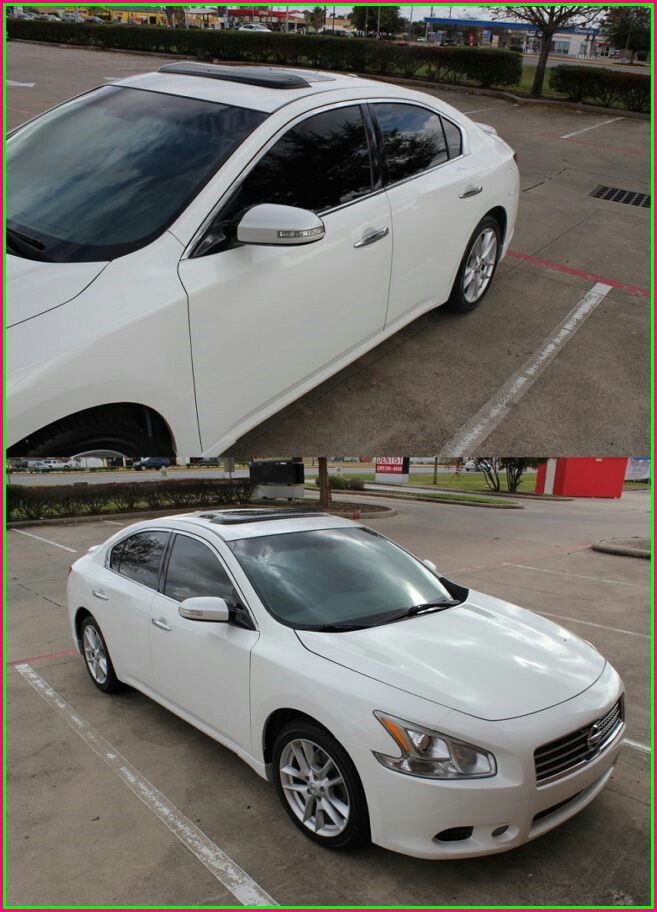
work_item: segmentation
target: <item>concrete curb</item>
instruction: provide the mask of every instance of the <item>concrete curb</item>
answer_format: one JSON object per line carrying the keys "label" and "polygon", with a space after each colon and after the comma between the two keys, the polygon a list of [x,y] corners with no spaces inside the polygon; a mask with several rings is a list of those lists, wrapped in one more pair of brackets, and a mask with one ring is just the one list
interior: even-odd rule
{"label": "concrete curb", "polygon": [[[547,98],[534,99],[527,96],[517,95],[505,90],[487,89],[481,87],[439,83],[426,80],[391,77],[366,73],[346,73],[369,79],[414,87],[423,87],[505,99],[520,105],[529,105],[550,106],[568,110],[608,114],[621,114],[626,117],[650,120],[651,114]],[[101,52],[118,53],[165,58],[189,60],[197,60],[197,57],[161,51],[157,52],[127,49],[65,44],[25,39],[7,39],[16,43],[24,43],[34,45],[49,45],[67,49],[77,49]],[[220,64],[231,65],[239,65],[244,62],[222,60]],[[305,67],[295,67],[301,70]]]}
{"label": "concrete curb", "polygon": [[421,502],[445,505],[454,505],[464,507],[473,507],[493,509],[524,509],[523,504],[511,503],[480,503],[472,501],[465,501],[446,498],[434,497],[426,497],[417,494],[411,493],[404,495],[397,495],[391,492],[379,492],[365,491],[361,492],[364,497],[385,498],[406,502]]}
{"label": "concrete curb", "polygon": [[617,555],[650,560],[652,555],[650,549],[635,547],[625,544],[615,544],[614,541],[622,542],[623,540],[608,539],[596,542],[591,545],[591,549],[599,552]]}
{"label": "concrete curb", "polygon": [[[409,485],[413,487],[426,489],[427,491],[431,491],[478,496],[485,496],[493,498],[510,499],[519,498],[527,500],[533,500],[541,502],[560,501],[572,502],[575,498],[556,495],[537,495],[529,493],[491,492],[473,492],[466,489],[456,489],[435,487],[432,485],[413,484],[409,481]],[[377,484],[377,482],[367,482],[367,484]]]}

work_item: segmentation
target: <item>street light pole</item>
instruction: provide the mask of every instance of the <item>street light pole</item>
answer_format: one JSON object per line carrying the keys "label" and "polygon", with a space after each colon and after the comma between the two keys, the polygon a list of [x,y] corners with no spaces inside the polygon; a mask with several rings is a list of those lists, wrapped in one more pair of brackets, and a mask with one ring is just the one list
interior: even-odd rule
{"label": "street light pole", "polygon": [[379,4],[377,11],[377,23],[376,36],[378,40],[380,34],[381,12],[381,7]]}
{"label": "street light pole", "polygon": [[408,38],[411,39],[412,35],[413,12],[413,6],[410,6],[409,23]]}
{"label": "street light pole", "polygon": [[629,48],[629,44],[633,23],[633,15],[631,10],[629,10],[629,26],[623,58],[624,62],[627,61],[628,52]]}

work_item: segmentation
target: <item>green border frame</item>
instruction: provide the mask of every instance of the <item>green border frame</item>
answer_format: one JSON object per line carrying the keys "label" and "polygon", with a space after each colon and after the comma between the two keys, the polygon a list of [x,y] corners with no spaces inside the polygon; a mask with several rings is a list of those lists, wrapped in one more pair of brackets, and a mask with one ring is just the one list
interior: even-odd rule
{"label": "green border frame", "polygon": [[[651,632],[653,643],[650,672],[651,748],[650,766],[651,792],[650,798],[651,820],[650,842],[651,850],[651,905],[601,905],[593,907],[578,905],[493,905],[483,906],[461,905],[425,905],[404,907],[391,905],[363,906],[281,906],[277,908],[322,909],[490,909],[499,910],[526,909],[653,909],[655,901],[655,845],[654,841],[655,797],[654,723],[655,719],[654,694],[654,674],[655,652],[653,615],[651,622]],[[7,844],[6,795],[7,791],[6,747],[7,739],[7,615],[3,612],[2,630],[3,740],[2,748],[3,770],[2,806],[3,864],[3,888],[2,909],[202,909],[213,908],[260,909],[264,907],[249,907],[238,904],[227,906],[187,906],[183,905],[153,906],[118,905],[114,906],[84,905],[78,906],[46,905],[19,906],[6,904]],[[594,0],[587,6],[614,7],[640,6],[649,8],[652,13],[651,102],[651,146],[650,155],[653,216],[651,223],[651,289],[653,303],[655,286],[655,228],[654,205],[655,175],[655,52],[657,48],[657,37],[655,33],[655,5],[651,2],[618,2],[604,3]],[[517,2],[497,3],[426,4],[422,3],[374,3],[284,4],[235,2],[221,6],[310,6],[319,5],[328,8],[363,6],[374,7],[392,5],[403,7],[435,6],[439,8],[452,6],[496,9],[505,6],[509,7],[525,5]],[[6,51],[6,5],[26,5],[33,7],[87,7],[95,4],[44,2],[36,2],[8,4],[2,1],[3,127],[3,144],[6,131],[7,56]],[[655,312],[654,304],[651,310],[651,376],[650,385],[653,408],[651,416],[651,463],[654,468],[655,448],[654,399],[655,395],[654,357],[655,353]],[[160,9],[164,6],[193,7],[207,5],[202,2],[161,4],[153,3],[123,3],[97,4],[115,8],[152,7]],[[6,162],[3,154],[3,311],[6,289],[5,259],[6,255],[5,242]],[[654,604],[655,493],[653,484],[651,495],[651,532],[653,577],[651,591]],[[4,444],[6,437],[6,416],[3,407],[3,516],[6,516],[6,458]],[[6,604],[6,544],[7,530],[3,529],[2,565],[3,569],[3,604]],[[6,335],[3,327],[2,349],[3,406],[5,402],[6,374]],[[553,3],[536,3],[536,7],[559,5]]]}

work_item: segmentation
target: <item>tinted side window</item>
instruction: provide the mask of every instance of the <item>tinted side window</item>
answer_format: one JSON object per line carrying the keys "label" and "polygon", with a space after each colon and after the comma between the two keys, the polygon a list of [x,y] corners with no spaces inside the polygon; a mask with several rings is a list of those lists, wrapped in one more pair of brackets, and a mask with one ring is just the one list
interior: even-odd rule
{"label": "tinted side window", "polygon": [[445,135],[450,159],[454,158],[460,155],[462,150],[462,142],[461,131],[457,126],[443,117],[442,122]]}
{"label": "tinted side window", "polygon": [[380,103],[372,106],[381,132],[385,157],[387,165],[388,183],[393,183],[416,175],[447,160],[448,156],[446,143],[440,116],[425,109],[414,105]]}
{"label": "tinted side window", "polygon": [[139,533],[125,540],[118,569],[121,574],[133,580],[156,590],[158,583],[159,572],[162,556],[169,537],[169,532],[145,532]]}
{"label": "tinted side window", "polygon": [[312,116],[287,132],[262,158],[242,183],[235,205],[238,211],[260,203],[273,203],[293,206],[320,212],[348,202],[370,191],[372,187],[370,156],[365,128],[360,108],[355,106],[340,108]]}
{"label": "tinted side window", "polygon": [[109,566],[111,570],[119,571],[120,562],[124,547],[125,541],[121,541],[120,543],[115,546],[112,550],[110,554]]}
{"label": "tinted side window", "polygon": [[175,539],[169,561],[164,594],[178,601],[182,601],[187,598],[203,596],[211,596],[223,598],[233,605],[238,601],[235,591],[227,574],[219,560],[207,546],[200,542],[183,535],[178,535]]}

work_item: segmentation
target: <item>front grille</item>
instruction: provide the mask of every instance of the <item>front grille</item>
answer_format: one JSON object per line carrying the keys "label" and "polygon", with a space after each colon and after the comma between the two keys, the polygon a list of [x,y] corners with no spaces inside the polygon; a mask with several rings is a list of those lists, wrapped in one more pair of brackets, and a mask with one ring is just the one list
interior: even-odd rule
{"label": "front grille", "polygon": [[647,208],[651,205],[651,195],[636,191],[631,191],[603,185],[598,185],[589,195],[593,197],[609,201],[614,202]]}
{"label": "front grille", "polygon": [[621,698],[609,711],[594,721],[579,729],[536,749],[534,755],[537,784],[545,783],[568,774],[576,767],[588,762],[603,750],[616,734],[623,721],[623,704]]}

